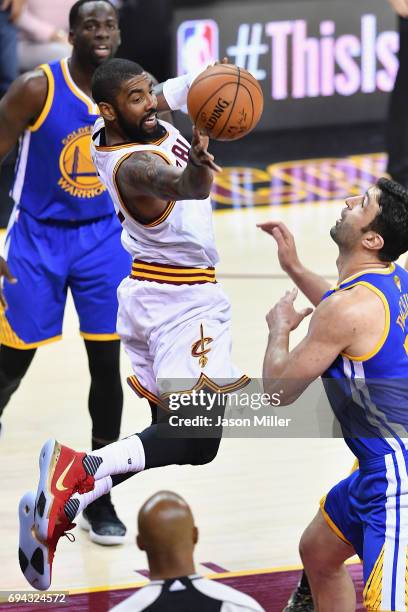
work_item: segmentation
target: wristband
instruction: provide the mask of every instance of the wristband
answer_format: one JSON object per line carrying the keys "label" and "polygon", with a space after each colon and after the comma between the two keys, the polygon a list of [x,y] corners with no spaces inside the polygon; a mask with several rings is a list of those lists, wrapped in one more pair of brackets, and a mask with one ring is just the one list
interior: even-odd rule
{"label": "wristband", "polygon": [[191,72],[181,76],[169,79],[163,83],[163,94],[171,110],[182,110],[186,113],[186,107],[187,97],[190,86],[194,80],[201,72],[201,70],[198,72]]}

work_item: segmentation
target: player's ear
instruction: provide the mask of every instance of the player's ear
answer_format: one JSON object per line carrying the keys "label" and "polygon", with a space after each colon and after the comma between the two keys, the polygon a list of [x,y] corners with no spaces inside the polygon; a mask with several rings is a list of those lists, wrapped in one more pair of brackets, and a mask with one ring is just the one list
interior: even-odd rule
{"label": "player's ear", "polygon": [[384,240],[382,236],[378,233],[373,231],[369,231],[364,234],[362,242],[363,246],[367,249],[371,251],[380,251],[384,246]]}
{"label": "player's ear", "polygon": [[101,115],[105,120],[110,121],[114,121],[116,118],[116,113],[112,105],[106,102],[100,102],[98,105]]}
{"label": "player's ear", "polygon": [[140,534],[137,534],[136,539],[136,543],[139,549],[141,550],[145,550],[145,548],[141,537]]}
{"label": "player's ear", "polygon": [[199,532],[197,527],[195,525],[193,528],[193,544],[196,545],[198,541],[199,537]]}
{"label": "player's ear", "polygon": [[74,43],[74,33],[72,29],[70,29],[68,35],[68,41],[72,46]]}

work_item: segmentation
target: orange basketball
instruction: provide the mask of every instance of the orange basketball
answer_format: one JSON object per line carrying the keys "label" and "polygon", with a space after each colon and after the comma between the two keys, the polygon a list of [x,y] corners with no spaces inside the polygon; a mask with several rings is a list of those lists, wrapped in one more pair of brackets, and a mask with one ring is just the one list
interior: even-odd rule
{"label": "orange basketball", "polygon": [[215,140],[227,141],[241,138],[250,132],[257,124],[261,116],[263,108],[263,93],[258,81],[246,70],[235,65],[229,64],[217,64],[206,69],[194,80],[190,87],[187,100],[188,112],[194,124],[202,131]]}

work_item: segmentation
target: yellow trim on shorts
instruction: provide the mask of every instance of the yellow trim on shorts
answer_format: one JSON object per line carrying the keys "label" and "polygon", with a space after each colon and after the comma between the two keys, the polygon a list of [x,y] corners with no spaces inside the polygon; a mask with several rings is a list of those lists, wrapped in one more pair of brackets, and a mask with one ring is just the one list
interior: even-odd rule
{"label": "yellow trim on shorts", "polygon": [[215,268],[191,268],[179,266],[163,265],[134,260],[132,264],[132,268],[130,278],[140,280],[156,281],[171,284],[183,284],[206,283],[216,283]]}
{"label": "yellow trim on shorts", "polygon": [[352,546],[351,544],[343,534],[331,518],[325,509],[324,506],[327,496],[326,494],[321,500],[320,503],[320,509],[324,518],[328,525],[337,536],[345,543]]}
{"label": "yellow trim on shorts", "polygon": [[358,470],[359,468],[359,460],[356,458],[354,462],[351,470],[350,473],[351,474]]}
{"label": "yellow trim on shorts", "polygon": [[168,409],[158,396],[154,394],[147,389],[141,384],[136,375],[133,375],[129,377],[128,376],[127,381],[129,385],[139,397],[144,398],[151,402],[168,411]]}
{"label": "yellow trim on shorts", "polygon": [[216,393],[222,394],[223,393],[229,393],[240,389],[248,385],[252,381],[247,375],[243,375],[238,379],[232,383],[227,384],[223,386],[220,386],[215,383],[202,372],[197,382],[191,389],[185,390],[181,390],[173,391],[162,394],[162,398],[167,399],[170,395],[177,394],[188,394],[193,392],[191,391],[197,391],[207,387]]}
{"label": "yellow trim on shorts", "polygon": [[384,553],[384,544],[375,563],[371,573],[365,585],[363,592],[363,602],[368,611],[377,611],[381,610],[382,590],[383,573]]}
{"label": "yellow trim on shorts", "polygon": [[36,120],[33,125],[27,127],[27,129],[32,132],[36,131],[42,126],[46,119],[50,111],[52,104],[54,96],[55,87],[54,78],[53,74],[50,68],[47,64],[43,64],[38,67],[44,72],[47,79],[48,88],[45,103],[43,108],[40,114]]}
{"label": "yellow trim on shorts", "polygon": [[9,322],[6,317],[4,310],[0,310],[0,344],[13,348],[23,350],[27,350],[39,347],[43,345],[58,341],[62,338],[62,335],[55,336],[41,341],[30,343],[24,342],[12,329]]}
{"label": "yellow trim on shorts", "polygon": [[373,285],[365,281],[359,281],[349,286],[338,289],[337,292],[345,291],[356,286],[364,286],[376,294],[381,300],[383,304],[385,312],[385,324],[382,336],[373,350],[361,356],[356,356],[343,352],[340,354],[353,361],[363,362],[368,360],[375,356],[380,351],[388,337],[390,326],[390,311],[389,304],[383,292]]}
{"label": "yellow trim on shorts", "polygon": [[84,332],[80,331],[80,336],[84,338],[85,340],[98,341],[109,341],[120,340],[120,336],[116,333],[110,334],[96,334]]}

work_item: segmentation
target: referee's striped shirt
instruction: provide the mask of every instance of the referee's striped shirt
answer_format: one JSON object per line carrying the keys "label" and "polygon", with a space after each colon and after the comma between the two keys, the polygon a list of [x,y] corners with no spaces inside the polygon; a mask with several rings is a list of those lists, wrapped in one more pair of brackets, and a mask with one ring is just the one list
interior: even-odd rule
{"label": "referee's striped shirt", "polygon": [[141,611],[158,612],[264,612],[263,608],[251,597],[219,582],[210,580],[195,574],[194,575],[164,580],[154,580],[112,609],[116,612],[137,612]]}

